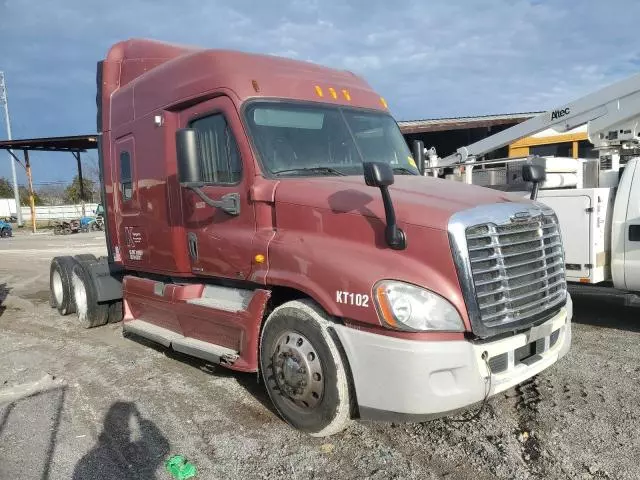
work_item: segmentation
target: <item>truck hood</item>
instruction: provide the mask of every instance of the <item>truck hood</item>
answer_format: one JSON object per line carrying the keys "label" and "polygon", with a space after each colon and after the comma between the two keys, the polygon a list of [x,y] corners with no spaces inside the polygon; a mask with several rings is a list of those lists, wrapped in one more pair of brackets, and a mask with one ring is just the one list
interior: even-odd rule
{"label": "truck hood", "polygon": [[[455,181],[407,175],[397,175],[394,184],[389,189],[399,223],[418,225],[442,230],[446,230],[450,218],[454,213],[484,204],[503,202],[526,202],[525,199],[487,188],[463,184]],[[289,178],[281,180],[276,188],[275,197],[276,204],[289,204],[329,210],[336,214],[354,214],[380,218],[384,218],[384,208],[379,189],[367,186],[363,177],[357,176],[339,177]]]}

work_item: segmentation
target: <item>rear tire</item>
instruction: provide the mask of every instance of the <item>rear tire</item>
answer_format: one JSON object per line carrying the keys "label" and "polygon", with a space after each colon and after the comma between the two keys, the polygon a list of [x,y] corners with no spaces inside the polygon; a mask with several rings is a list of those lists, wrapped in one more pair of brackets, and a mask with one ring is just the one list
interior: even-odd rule
{"label": "rear tire", "polygon": [[77,261],[82,262],[93,262],[97,261],[97,258],[92,254],[76,254],[78,255],[74,255],[74,257]]}
{"label": "rear tire", "polygon": [[295,300],[284,304],[274,310],[267,319],[263,328],[260,345],[260,367],[269,396],[280,415],[292,426],[313,436],[322,437],[338,433],[349,425],[351,412],[351,397],[346,363],[329,332],[331,323],[327,314],[316,304],[309,300]]}
{"label": "rear tire", "polygon": [[0,231],[0,237],[4,238],[11,237],[12,235],[12,230],[6,227]]}
{"label": "rear tire", "polygon": [[87,271],[81,263],[76,263],[73,267],[71,276],[77,316],[80,323],[84,328],[92,328],[106,324],[109,317],[109,303],[97,303],[97,293],[94,284]]}
{"label": "rear tire", "polygon": [[50,269],[50,304],[53,308],[57,308],[58,312],[62,315],[67,315],[75,312],[76,310],[71,277],[71,272],[74,266],[77,262],[72,256],[60,256],[52,258]]}
{"label": "rear tire", "polygon": [[119,300],[109,304],[108,323],[117,323],[122,321],[123,317],[123,301]]}

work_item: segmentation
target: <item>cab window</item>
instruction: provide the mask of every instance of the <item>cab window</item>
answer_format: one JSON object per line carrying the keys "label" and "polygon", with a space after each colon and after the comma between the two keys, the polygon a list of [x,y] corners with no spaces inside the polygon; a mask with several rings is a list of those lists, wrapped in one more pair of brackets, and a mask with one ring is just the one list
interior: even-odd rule
{"label": "cab window", "polygon": [[236,141],[230,128],[223,114],[215,114],[192,121],[190,127],[197,131],[197,135],[200,163],[201,181],[210,184],[236,184],[240,181],[242,169],[241,160]]}

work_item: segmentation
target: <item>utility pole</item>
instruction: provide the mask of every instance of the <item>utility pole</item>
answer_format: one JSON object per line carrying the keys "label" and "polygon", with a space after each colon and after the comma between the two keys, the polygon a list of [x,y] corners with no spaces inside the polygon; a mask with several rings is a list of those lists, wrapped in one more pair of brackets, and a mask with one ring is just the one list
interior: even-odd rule
{"label": "utility pole", "polygon": [[[4,74],[1,70],[0,73],[0,101],[4,106],[5,121],[8,141],[12,139],[10,121],[8,106],[8,97]],[[23,225],[19,193],[14,159],[11,151],[9,151],[9,158],[11,166],[15,203],[16,201],[16,210],[18,227]]]}

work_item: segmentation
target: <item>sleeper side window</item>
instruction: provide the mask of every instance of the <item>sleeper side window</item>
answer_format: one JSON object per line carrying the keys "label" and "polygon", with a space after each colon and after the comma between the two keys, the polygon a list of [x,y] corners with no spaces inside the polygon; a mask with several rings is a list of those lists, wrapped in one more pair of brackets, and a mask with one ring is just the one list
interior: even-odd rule
{"label": "sleeper side window", "polygon": [[196,130],[197,134],[200,163],[201,181],[210,184],[237,184],[241,179],[242,168],[240,156],[236,142],[230,127],[222,114],[215,114],[192,121],[190,127]]}
{"label": "sleeper side window", "polygon": [[132,199],[133,193],[132,175],[131,166],[131,162],[130,153],[127,151],[122,151],[120,154],[120,171],[121,193],[123,201],[128,201]]}

